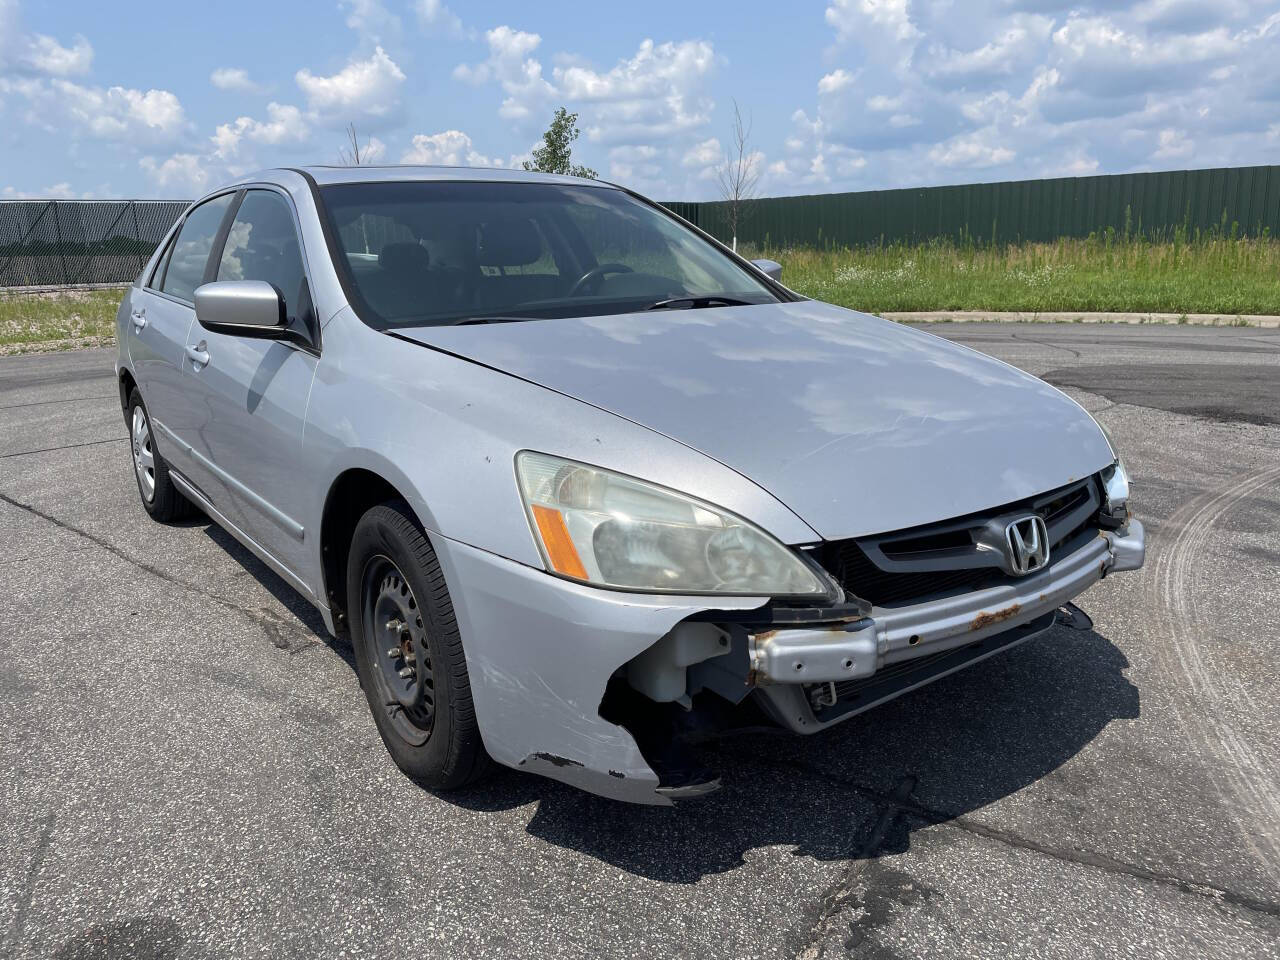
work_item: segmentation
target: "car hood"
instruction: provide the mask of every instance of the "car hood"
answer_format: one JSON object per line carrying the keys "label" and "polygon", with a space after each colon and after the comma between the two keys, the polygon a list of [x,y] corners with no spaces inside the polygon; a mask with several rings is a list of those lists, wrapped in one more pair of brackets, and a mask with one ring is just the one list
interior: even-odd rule
{"label": "car hood", "polygon": [[[494,324],[402,329],[397,334],[553,389],[660,432],[722,462],[774,494],[826,540],[899,529],[979,511],[1041,493],[1104,468],[1113,456],[1098,426],[1074,401],[1044,382],[994,359],[919,330],[815,301]],[[648,477],[679,489],[680,477]]]}

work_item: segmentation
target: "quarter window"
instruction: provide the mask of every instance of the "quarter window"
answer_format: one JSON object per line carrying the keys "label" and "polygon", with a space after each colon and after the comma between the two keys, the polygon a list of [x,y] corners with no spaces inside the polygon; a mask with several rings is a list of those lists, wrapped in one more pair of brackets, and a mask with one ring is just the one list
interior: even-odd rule
{"label": "quarter window", "polygon": [[225,194],[203,203],[188,214],[174,243],[160,289],[166,294],[188,302],[193,302],[195,288],[202,283],[215,238],[234,195]]}
{"label": "quarter window", "polygon": [[251,190],[246,193],[229,230],[218,268],[217,280],[259,280],[272,284],[284,299],[287,316],[297,318],[306,295],[303,262],[291,208],[280,194],[265,190]]}

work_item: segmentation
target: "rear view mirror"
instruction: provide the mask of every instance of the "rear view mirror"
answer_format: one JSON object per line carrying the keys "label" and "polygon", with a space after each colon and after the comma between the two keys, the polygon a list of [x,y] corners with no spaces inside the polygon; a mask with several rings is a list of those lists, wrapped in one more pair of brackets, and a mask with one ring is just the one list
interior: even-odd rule
{"label": "rear view mirror", "polygon": [[204,284],[195,290],[196,317],[201,326],[211,331],[252,337],[273,338],[284,337],[288,331],[288,323],[283,300],[273,285],[261,280],[221,281]]}
{"label": "rear view mirror", "polygon": [[764,273],[772,280],[780,282],[782,273],[782,265],[775,261],[767,259],[757,259],[750,262]]}

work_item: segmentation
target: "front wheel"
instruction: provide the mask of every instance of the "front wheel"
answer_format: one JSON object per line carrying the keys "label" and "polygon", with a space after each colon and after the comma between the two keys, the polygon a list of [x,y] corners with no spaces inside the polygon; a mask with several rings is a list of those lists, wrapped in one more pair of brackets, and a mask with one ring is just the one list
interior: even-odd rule
{"label": "front wheel", "polygon": [[455,789],[475,780],[490,767],[476,721],[462,643],[444,577],[432,547],[402,501],[372,507],[360,520],[354,533],[347,563],[347,608],[358,674],[381,738],[398,767],[412,779],[430,789]]}

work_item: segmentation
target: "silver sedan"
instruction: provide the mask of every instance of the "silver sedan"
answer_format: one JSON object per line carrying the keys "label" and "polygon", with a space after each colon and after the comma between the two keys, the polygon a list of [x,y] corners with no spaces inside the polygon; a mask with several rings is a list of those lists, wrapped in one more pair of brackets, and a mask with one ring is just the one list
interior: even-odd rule
{"label": "silver sedan", "polygon": [[222,526],[318,608],[331,634],[349,639],[374,720],[391,756],[405,773],[431,789],[460,788],[498,762],[622,800],[662,805],[708,792],[720,783],[688,743],[714,731],[766,721],[809,734],[1045,632],[1079,594],[1107,574],[1143,564],[1143,526],[1129,515],[1126,470],[1102,429],[1069,397],[1012,367],[916,330],[801,297],[782,285],[777,263],[744,260],[655,204],[611,184],[564,177],[458,168],[313,168],[264,171],[193,203],[125,296],[118,314],[120,391],[143,508],[161,522],[198,510]]}

